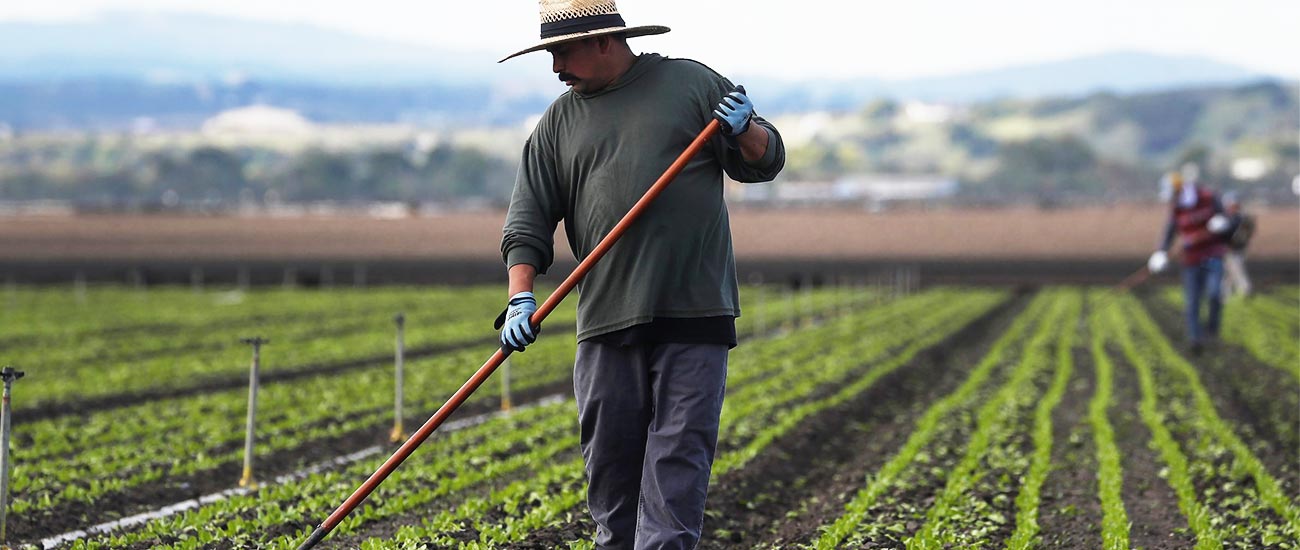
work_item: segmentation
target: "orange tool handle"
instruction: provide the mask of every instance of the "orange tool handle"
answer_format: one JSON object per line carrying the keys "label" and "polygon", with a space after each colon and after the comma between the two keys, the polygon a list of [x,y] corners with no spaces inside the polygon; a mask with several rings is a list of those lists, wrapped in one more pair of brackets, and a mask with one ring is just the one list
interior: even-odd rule
{"label": "orange tool handle", "polygon": [[[477,372],[443,405],[388,459],[312,533],[298,548],[302,550],[312,548],[326,536],[357,506],[362,502],[471,395],[484,383],[509,354],[506,348],[497,350]],[[611,248],[632,224],[667,187],[699,150],[703,148],[720,128],[720,123],[713,119],[673,163],[632,207],[618,223],[530,317],[530,322],[537,327],[564,300],[577,284]]]}

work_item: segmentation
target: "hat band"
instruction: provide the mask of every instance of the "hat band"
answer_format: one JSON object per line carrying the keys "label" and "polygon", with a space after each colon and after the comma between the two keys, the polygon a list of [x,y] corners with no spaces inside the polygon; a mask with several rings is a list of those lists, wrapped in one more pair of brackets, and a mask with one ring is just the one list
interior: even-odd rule
{"label": "hat band", "polygon": [[625,27],[626,25],[620,14],[610,14],[581,17],[541,24],[541,38],[546,39],[558,36],[614,27]]}

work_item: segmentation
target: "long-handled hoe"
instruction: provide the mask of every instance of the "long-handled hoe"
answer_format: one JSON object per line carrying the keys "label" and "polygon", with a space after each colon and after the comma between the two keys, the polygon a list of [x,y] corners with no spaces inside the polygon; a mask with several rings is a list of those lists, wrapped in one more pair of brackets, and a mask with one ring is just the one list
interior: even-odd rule
{"label": "long-handled hoe", "polygon": [[[1091,307],[1095,309],[1099,309],[1121,294],[1126,293],[1135,287],[1145,283],[1153,275],[1148,266],[1144,265],[1114,286],[1105,290],[1101,296],[1096,299]],[[1169,256],[1169,261],[1175,260],[1178,255],[1176,249],[1175,252]]]}
{"label": "long-handled hoe", "polygon": [[[316,528],[297,550],[311,549],[322,540],[357,506],[363,501],[477,389],[511,353],[508,348],[503,347],[496,351],[478,371],[459,389],[387,460],[350,496]],[[529,321],[537,327],[557,306],[672,181],[691,159],[719,129],[720,123],[715,119],[709,123],[686,149],[633,206],[610,232],[532,315]]]}

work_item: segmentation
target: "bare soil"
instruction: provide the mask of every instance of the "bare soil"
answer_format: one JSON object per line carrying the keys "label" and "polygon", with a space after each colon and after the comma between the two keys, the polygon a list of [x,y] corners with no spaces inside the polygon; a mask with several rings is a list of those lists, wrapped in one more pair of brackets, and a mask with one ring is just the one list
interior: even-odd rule
{"label": "bare soil", "polygon": [[1076,346],[1073,357],[1074,373],[1061,402],[1053,412],[1053,441],[1051,461],[1052,467],[1041,489],[1040,518],[1040,535],[1045,548],[1090,550],[1103,547],[1100,535],[1102,514],[1098,492],[1096,448],[1088,417],[1088,406],[1095,390],[1095,371],[1091,356],[1086,349]]}
{"label": "bare soil", "polygon": [[[868,473],[878,470],[903,444],[929,405],[962,384],[961,367],[975,364],[1012,319],[1022,311],[1026,301],[1023,296],[1007,302],[974,321],[943,342],[918,355],[909,365],[894,371],[848,403],[804,421],[799,428],[773,442],[764,453],[743,468],[718,480],[711,494],[700,548],[750,548],[760,545],[779,545],[812,534],[818,526],[833,522],[843,510],[840,495],[851,498],[855,488],[860,488]],[[792,514],[800,502],[811,505],[803,514]]]}
{"label": "bare soil", "polygon": [[[101,496],[93,503],[71,502],[28,517],[9,517],[8,537],[11,542],[33,541],[151,510],[185,500],[230,489],[240,477],[243,464],[231,462],[210,470],[191,475],[174,477]],[[256,476],[262,480],[293,472],[310,465],[358,451],[376,445],[386,445],[395,451],[398,445],[388,442],[390,419],[380,423],[335,437],[315,440],[301,446],[257,457]],[[524,403],[571,390],[571,381],[564,380],[550,385],[517,392],[515,400]],[[497,406],[492,402],[468,403],[455,413],[461,418],[495,411]],[[406,426],[418,426],[427,419],[412,416],[406,419]]]}
{"label": "bare soil", "polygon": [[[488,211],[402,219],[350,217],[268,218],[264,217],[99,215],[59,217],[26,216],[6,217],[0,225],[0,261],[112,260],[259,260],[498,259],[504,211]],[[797,208],[773,210],[733,209],[730,216],[736,254],[739,259],[836,259],[865,258],[946,259],[1120,259],[1145,258],[1164,223],[1165,212],[1160,206],[1124,206],[1049,210],[1026,208],[992,209],[951,209],[873,213],[852,209],[819,209]],[[1300,259],[1300,214],[1294,206],[1255,210],[1259,228],[1250,250],[1254,259]],[[556,259],[570,258],[562,230],[556,233]]]}
{"label": "bare soil", "polygon": [[[1184,357],[1196,367],[1202,383],[1214,402],[1216,411],[1236,428],[1237,435],[1251,447],[1253,451],[1279,483],[1285,494],[1300,494],[1300,463],[1297,458],[1300,447],[1300,387],[1290,375],[1275,367],[1261,362],[1243,348],[1218,340],[1200,355],[1194,356],[1184,352]],[[1181,315],[1157,296],[1147,296],[1144,304],[1171,343],[1185,341]]]}
{"label": "bare soil", "polygon": [[1177,497],[1167,481],[1159,475],[1164,465],[1150,444],[1152,440],[1150,431],[1139,416],[1140,388],[1135,368],[1113,349],[1107,349],[1115,368],[1113,402],[1110,419],[1121,458],[1122,480],[1122,498],[1130,523],[1130,547],[1151,550],[1181,550],[1195,547],[1195,541],[1189,530],[1187,518],[1180,513]]}
{"label": "bare soil", "polygon": [[[973,322],[943,342],[919,354],[911,363],[884,377],[864,393],[841,406],[806,419],[800,426],[768,445],[763,453],[739,470],[715,480],[711,486],[700,549],[752,548],[764,545],[784,546],[814,535],[817,527],[837,518],[846,498],[850,498],[868,473],[875,470],[899,449],[928,405],[960,384],[964,376],[954,371],[975,363],[1027,302],[1022,295],[1003,304]],[[563,548],[572,540],[591,539],[596,527],[587,515],[579,513],[573,521],[535,531],[526,540],[507,546],[513,549]]]}

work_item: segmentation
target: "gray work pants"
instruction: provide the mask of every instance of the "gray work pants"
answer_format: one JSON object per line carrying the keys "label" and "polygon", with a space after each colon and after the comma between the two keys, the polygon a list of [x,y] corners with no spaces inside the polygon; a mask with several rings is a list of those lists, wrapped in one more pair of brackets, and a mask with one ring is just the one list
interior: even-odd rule
{"label": "gray work pants", "polygon": [[670,344],[623,346],[580,341],[575,362],[574,382],[581,429],[581,444],[588,482],[588,507],[597,526],[596,547],[600,549],[690,549],[698,545],[725,388],[728,345]]}

